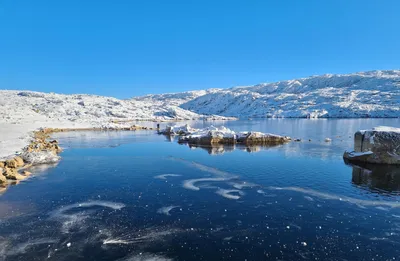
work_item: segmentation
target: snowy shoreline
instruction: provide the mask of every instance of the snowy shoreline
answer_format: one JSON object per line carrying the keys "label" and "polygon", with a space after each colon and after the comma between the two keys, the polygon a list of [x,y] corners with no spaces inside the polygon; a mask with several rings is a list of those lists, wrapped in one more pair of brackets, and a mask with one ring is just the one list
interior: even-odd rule
{"label": "snowy shoreline", "polygon": [[76,94],[69,95],[28,91],[0,90],[0,159],[16,154],[31,141],[30,133],[41,128],[104,128],[102,129],[129,127],[136,121],[151,121],[156,122],[198,120],[220,120],[282,118],[385,118],[400,118],[400,70],[386,70],[337,75],[324,75],[271,83],[266,83],[245,87],[238,87],[227,89],[214,89],[142,96],[123,100],[111,97],[105,97],[96,95]]}

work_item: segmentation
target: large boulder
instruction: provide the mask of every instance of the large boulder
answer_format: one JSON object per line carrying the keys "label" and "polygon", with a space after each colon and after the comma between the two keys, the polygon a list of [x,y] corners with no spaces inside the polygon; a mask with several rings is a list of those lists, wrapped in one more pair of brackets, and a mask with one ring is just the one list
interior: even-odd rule
{"label": "large boulder", "polygon": [[42,164],[49,164],[58,162],[61,158],[53,151],[39,151],[37,152],[24,152],[21,156],[25,162],[26,162],[33,165]]}
{"label": "large boulder", "polygon": [[177,126],[172,126],[168,125],[164,130],[159,131],[160,134],[169,135],[188,135],[198,130],[196,129],[195,129],[186,124],[187,125]]}
{"label": "large boulder", "polygon": [[257,132],[242,132],[240,133],[239,133],[237,141],[246,145],[273,145],[282,144],[290,141],[291,139],[288,137],[273,134]]}
{"label": "large boulder", "polygon": [[186,143],[200,145],[204,145],[225,144],[236,144],[236,133],[228,128],[222,127],[217,128],[217,127],[212,126],[205,129],[200,130],[184,137],[180,137],[179,142],[182,143]]}
{"label": "large boulder", "polygon": [[346,151],[343,156],[345,159],[351,162],[361,162],[379,164],[400,164],[400,128],[384,127],[377,127],[370,130],[363,130],[355,132],[354,141],[354,151],[350,152]]}

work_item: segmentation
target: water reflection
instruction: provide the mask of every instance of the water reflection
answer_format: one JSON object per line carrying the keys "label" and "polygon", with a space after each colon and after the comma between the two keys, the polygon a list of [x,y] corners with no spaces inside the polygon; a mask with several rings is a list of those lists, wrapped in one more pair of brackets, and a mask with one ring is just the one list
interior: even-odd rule
{"label": "water reflection", "polygon": [[346,163],[352,166],[352,183],[356,185],[374,192],[383,193],[389,193],[395,195],[400,195],[400,166],[388,165],[364,164],[352,164]]}

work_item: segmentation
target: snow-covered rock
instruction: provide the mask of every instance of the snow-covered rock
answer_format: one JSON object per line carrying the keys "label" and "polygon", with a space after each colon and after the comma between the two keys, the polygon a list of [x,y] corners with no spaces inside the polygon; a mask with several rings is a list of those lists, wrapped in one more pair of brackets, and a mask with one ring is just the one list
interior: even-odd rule
{"label": "snow-covered rock", "polygon": [[60,159],[60,157],[53,152],[49,151],[39,151],[37,152],[24,152],[21,156],[25,162],[33,165],[42,164],[46,164],[55,163],[59,161]]}
{"label": "snow-covered rock", "polygon": [[291,140],[290,137],[282,136],[268,133],[254,132],[241,132],[238,134],[237,141],[238,143],[242,143],[247,145],[262,144],[268,145],[281,144],[287,142]]}
{"label": "snow-covered rock", "polygon": [[188,135],[180,137],[179,142],[183,143],[187,142],[191,144],[207,145],[216,144],[232,144],[236,143],[236,133],[233,131],[223,126],[219,127],[210,126],[204,129],[197,130]]}
{"label": "snow-covered rock", "polygon": [[377,127],[370,130],[363,130],[355,132],[354,141],[354,151],[344,153],[344,158],[349,161],[372,163],[385,164],[400,164],[400,128],[386,127]]}
{"label": "snow-covered rock", "polygon": [[186,130],[190,129],[187,125],[182,127],[187,131],[181,133],[182,136],[178,139],[180,143],[186,143],[198,145],[228,144],[234,144],[239,143],[247,145],[253,145],[258,144],[271,145],[282,144],[286,142],[290,141],[290,138],[273,134],[257,132],[240,132],[238,133],[223,126],[221,127],[217,127],[211,126],[203,129],[195,130],[191,132]]}
{"label": "snow-covered rock", "polygon": [[188,135],[198,130],[191,127],[187,124],[186,124],[182,126],[179,125],[175,126],[167,125],[165,129],[159,131],[160,134],[171,135]]}

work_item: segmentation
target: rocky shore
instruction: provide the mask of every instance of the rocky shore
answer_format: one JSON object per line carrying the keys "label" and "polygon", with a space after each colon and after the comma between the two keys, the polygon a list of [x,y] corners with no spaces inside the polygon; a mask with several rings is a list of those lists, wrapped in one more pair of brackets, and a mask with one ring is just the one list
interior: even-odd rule
{"label": "rocky shore", "polygon": [[33,132],[32,138],[31,142],[27,145],[19,155],[0,161],[0,191],[4,191],[7,187],[9,185],[28,178],[32,173],[28,171],[31,166],[42,164],[49,164],[58,162],[61,157],[57,155],[62,152],[62,148],[59,145],[57,140],[51,139],[51,134],[58,132],[83,131],[125,131],[148,130],[157,130],[154,128],[134,125],[129,127],[119,127],[97,128],[42,128]]}

